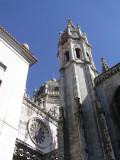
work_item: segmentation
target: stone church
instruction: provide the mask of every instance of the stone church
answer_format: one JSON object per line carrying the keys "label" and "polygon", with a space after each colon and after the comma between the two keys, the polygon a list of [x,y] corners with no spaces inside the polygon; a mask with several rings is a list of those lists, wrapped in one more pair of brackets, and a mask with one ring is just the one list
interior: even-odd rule
{"label": "stone church", "polygon": [[22,45],[18,42],[6,31],[0,26],[0,145],[0,159],[9,160],[90,160],[120,160],[120,82],[120,62],[111,68],[107,64],[101,56],[102,69],[99,75],[95,67],[91,52],[92,48],[87,39],[85,32],[82,32],[79,26],[75,27],[69,18],[67,25],[63,33],[61,30],[59,34],[58,51],[57,55],[59,62],[59,68],[60,76],[58,81],[53,77],[50,81],[46,81],[39,89],[35,90],[32,98],[26,93],[26,89],[25,87],[28,69],[28,68],[38,61],[29,50],[29,46],[25,44]]}

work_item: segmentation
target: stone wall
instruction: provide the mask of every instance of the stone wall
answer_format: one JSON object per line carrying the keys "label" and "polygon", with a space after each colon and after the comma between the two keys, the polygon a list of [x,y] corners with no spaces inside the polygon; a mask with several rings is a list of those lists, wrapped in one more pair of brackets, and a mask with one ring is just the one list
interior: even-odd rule
{"label": "stone wall", "polygon": [[111,141],[113,148],[116,160],[119,160],[120,158],[119,145],[120,147],[119,140],[120,135],[119,124],[117,120],[116,122],[116,117],[114,105],[115,105],[114,100],[114,95],[117,89],[120,85],[120,64],[117,64],[117,65],[113,67],[107,71],[100,75],[95,79],[96,86],[96,90],[97,96],[100,101],[104,111],[105,117],[107,123],[108,129],[110,135]]}

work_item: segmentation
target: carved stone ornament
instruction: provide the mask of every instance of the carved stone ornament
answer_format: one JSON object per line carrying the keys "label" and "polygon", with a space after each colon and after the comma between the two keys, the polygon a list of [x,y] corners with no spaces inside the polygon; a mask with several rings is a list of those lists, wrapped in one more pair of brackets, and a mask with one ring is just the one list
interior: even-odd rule
{"label": "carved stone ornament", "polygon": [[50,129],[48,127],[40,118],[36,117],[33,117],[29,119],[28,124],[28,130],[30,137],[34,144],[35,143],[38,147],[42,148],[45,148],[49,146],[51,142],[52,137],[51,134]]}

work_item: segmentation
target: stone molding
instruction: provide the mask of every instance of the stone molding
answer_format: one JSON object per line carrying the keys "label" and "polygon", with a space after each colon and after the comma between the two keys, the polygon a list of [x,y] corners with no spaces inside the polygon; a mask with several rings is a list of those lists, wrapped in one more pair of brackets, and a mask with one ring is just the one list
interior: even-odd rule
{"label": "stone molding", "polygon": [[120,63],[118,63],[118,64],[114,66],[105,72],[101,74],[97,77],[95,78],[95,82],[96,86],[99,85],[106,80],[119,72],[120,72]]}
{"label": "stone molding", "polygon": [[100,103],[97,99],[96,101],[97,117],[97,121],[100,135],[102,143],[102,147],[104,152],[105,160],[115,160],[114,154],[111,142],[110,137],[108,130],[106,121],[103,108],[102,108]]}
{"label": "stone molding", "polygon": [[[82,37],[83,36],[79,37],[77,35],[77,37],[69,35],[65,34],[67,35],[65,35],[62,37],[63,39],[61,43],[59,40],[58,47],[61,45],[62,45],[67,42],[68,39],[77,40],[81,41],[81,40],[85,42],[86,46],[90,47],[91,48],[93,47],[88,43],[84,40],[86,39]],[[58,54],[59,56],[59,53]]]}
{"label": "stone molding", "polygon": [[57,150],[55,150],[46,154],[43,154],[45,153],[39,151],[35,148],[32,147],[26,143],[18,139],[16,139],[15,147],[13,155],[13,160],[58,160],[57,155]]}
{"label": "stone molding", "polygon": [[[28,96],[25,92],[23,99],[23,104],[27,105],[27,106],[33,110],[38,113],[44,118],[46,118],[46,114],[48,119],[46,119],[50,121],[48,122],[50,122],[56,126],[58,126],[58,118],[59,118],[57,113],[55,114],[53,114],[52,110],[53,111],[52,109],[48,111],[47,110],[46,108],[41,108],[40,104],[39,106],[37,101],[35,102],[34,103],[33,98],[31,101],[29,94]],[[55,109],[54,112],[55,113]]]}

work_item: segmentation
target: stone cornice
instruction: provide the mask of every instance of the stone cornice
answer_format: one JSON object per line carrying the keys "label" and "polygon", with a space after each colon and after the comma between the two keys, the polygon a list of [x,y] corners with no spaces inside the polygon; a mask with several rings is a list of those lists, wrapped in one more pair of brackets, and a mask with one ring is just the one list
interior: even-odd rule
{"label": "stone cornice", "polygon": [[43,155],[45,154],[41,151],[39,150],[38,150],[34,147],[33,147],[25,142],[17,138],[16,141],[16,143],[22,144],[27,147],[28,147],[33,150],[38,152]]}
{"label": "stone cornice", "polygon": [[58,152],[57,149],[54,150],[50,152],[45,154],[46,153],[41,152],[35,148],[34,148],[26,143],[18,139],[16,139],[15,147],[13,157],[13,159],[18,159],[23,160],[21,159],[28,160],[41,160],[52,159],[50,160],[55,159],[53,160],[58,159],[57,152]]}
{"label": "stone cornice", "polygon": [[[80,36],[81,37],[76,37],[69,35],[67,35],[64,39],[64,40],[58,42],[58,49],[60,45],[62,45],[67,42],[68,39],[77,40],[83,40],[87,46],[91,48],[92,50],[92,46],[87,42],[86,41],[84,37]],[[57,55],[58,57],[58,54]]]}
{"label": "stone cornice", "polygon": [[74,63],[75,64],[81,64],[86,65],[86,64],[90,65],[91,69],[95,72],[98,73],[98,72],[94,66],[88,61],[83,59],[81,60],[76,59],[76,60],[73,59],[69,61],[65,66],[60,68],[59,72],[65,71],[65,69],[70,67],[70,65]]}
{"label": "stone cornice", "polygon": [[95,78],[95,82],[96,86],[99,85],[107,79],[111,77],[119,72],[120,72],[120,63],[118,63],[118,64],[114,66],[108,70],[101,74],[97,77]]}
{"label": "stone cornice", "polygon": [[23,98],[23,104],[27,105],[27,106],[36,112],[38,112],[44,119],[47,115],[47,120],[52,123],[56,126],[58,126],[58,116],[56,117],[54,117],[52,113],[49,111],[45,109],[47,108],[41,108],[40,104],[39,106],[38,103],[39,102],[35,102],[32,100],[30,98],[26,93]]}

